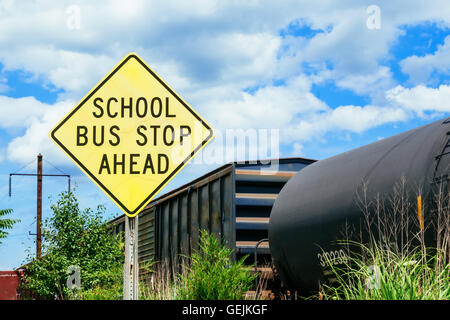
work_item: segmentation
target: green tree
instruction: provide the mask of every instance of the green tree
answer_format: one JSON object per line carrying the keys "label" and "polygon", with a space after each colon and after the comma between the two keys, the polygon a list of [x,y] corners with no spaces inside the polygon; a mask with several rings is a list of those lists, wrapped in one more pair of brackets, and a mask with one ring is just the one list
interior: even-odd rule
{"label": "green tree", "polygon": [[0,210],[0,244],[2,243],[1,240],[2,239],[6,238],[8,234],[9,233],[4,230],[7,230],[12,229],[13,225],[21,221],[17,219],[16,220],[7,218],[1,218],[9,214],[14,210],[10,209],[2,209],[4,210]]}
{"label": "green tree", "polygon": [[[106,224],[104,218],[105,208],[99,205],[95,211],[90,209],[80,210],[78,201],[72,192],[63,192],[55,205],[50,206],[54,214],[43,222],[43,251],[41,259],[33,259],[32,255],[27,258],[32,261],[26,267],[26,273],[23,283],[23,289],[30,291],[40,299],[54,299],[83,298],[82,293],[86,291],[98,290],[105,287],[121,284],[122,278],[121,267],[123,263],[123,241],[121,236],[113,234]],[[73,293],[67,286],[68,276],[67,271],[70,266],[76,266],[80,268],[81,274],[81,292]]]}

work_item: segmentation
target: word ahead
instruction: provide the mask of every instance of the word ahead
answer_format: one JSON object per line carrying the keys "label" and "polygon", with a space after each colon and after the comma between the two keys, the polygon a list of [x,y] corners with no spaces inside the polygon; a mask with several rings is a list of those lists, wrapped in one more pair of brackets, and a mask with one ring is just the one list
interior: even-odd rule
{"label": "word ahead", "polygon": [[50,136],[75,163],[130,217],[137,215],[154,196],[192,159],[194,155],[213,138],[213,129],[154,72],[136,54],[129,54],[65,117],[51,131]]}

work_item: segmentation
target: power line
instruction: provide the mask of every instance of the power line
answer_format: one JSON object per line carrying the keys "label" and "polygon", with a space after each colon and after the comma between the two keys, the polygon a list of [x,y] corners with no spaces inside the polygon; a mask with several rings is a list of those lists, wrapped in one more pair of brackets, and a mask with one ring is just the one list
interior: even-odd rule
{"label": "power line", "polygon": [[[46,176],[57,177],[66,177],[68,180],[68,192],[70,192],[70,175],[66,174],[44,174],[42,171],[42,163],[43,157],[40,153],[37,157],[37,174],[23,173],[10,173],[9,178],[9,195],[11,198],[11,193],[12,185],[11,180],[12,176],[33,176],[37,177],[37,211],[36,226],[37,230],[36,235],[36,257],[39,258],[41,254],[41,240],[42,236],[41,232],[42,216],[42,177]],[[63,172],[62,171],[49,162],[50,165],[59,171]],[[19,171],[23,169],[22,167]]]}
{"label": "power line", "polygon": [[66,173],[60,169],[58,168],[49,161],[45,159],[44,158],[44,162],[48,163],[51,166],[60,172],[65,175],[67,175],[67,173]]}
{"label": "power line", "polygon": [[31,162],[26,165],[22,167],[18,170],[12,173],[17,173],[27,167],[33,163],[34,163],[35,160],[32,160]]}

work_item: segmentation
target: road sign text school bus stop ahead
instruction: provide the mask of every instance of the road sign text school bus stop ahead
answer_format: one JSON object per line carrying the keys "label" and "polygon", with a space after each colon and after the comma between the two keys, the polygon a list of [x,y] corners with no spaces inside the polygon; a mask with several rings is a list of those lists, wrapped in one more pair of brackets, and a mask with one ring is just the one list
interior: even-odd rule
{"label": "road sign text school bus stop ahead", "polygon": [[50,137],[78,166],[90,178],[130,217],[136,216],[151,200],[213,137],[213,130],[203,118],[176,93],[134,53],[130,53],[75,106],[50,132]]}

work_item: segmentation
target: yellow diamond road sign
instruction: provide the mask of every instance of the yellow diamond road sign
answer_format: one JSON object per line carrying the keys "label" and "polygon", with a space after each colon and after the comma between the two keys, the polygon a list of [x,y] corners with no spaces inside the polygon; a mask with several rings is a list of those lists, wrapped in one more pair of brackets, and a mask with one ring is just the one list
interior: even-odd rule
{"label": "yellow diamond road sign", "polygon": [[130,53],[75,106],[50,132],[51,139],[130,217],[136,216],[151,200],[187,163],[202,148],[213,138],[213,130],[203,119],[152,70],[135,53]]}

